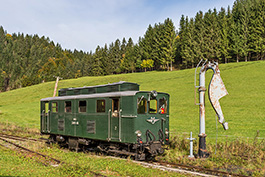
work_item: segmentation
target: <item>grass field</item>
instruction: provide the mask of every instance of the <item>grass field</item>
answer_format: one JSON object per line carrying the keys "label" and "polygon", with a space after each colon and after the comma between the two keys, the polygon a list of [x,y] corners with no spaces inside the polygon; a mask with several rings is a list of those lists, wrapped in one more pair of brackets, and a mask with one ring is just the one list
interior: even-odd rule
{"label": "grass field", "polygon": [[[229,94],[220,100],[221,106],[226,120],[229,124],[229,130],[224,131],[221,124],[218,123],[218,137],[225,137],[233,138],[242,137],[254,137],[259,130],[259,137],[265,138],[265,62],[261,61],[258,62],[236,63],[224,64],[220,65],[221,76],[227,89]],[[68,80],[61,80],[59,83],[59,88],[90,86],[92,85],[105,84],[120,81],[125,81],[140,83],[140,90],[154,90],[170,93],[170,128],[172,134],[188,134],[191,130],[195,136],[199,131],[199,108],[194,103],[194,69],[178,71],[168,72],[155,72],[138,73],[115,75],[100,77],[86,77]],[[11,123],[22,127],[39,128],[39,116],[40,112],[39,103],[41,98],[52,96],[55,82],[50,82],[6,92],[0,94],[0,122]],[[215,139],[216,133],[216,119],[215,114],[207,97],[206,100],[206,133],[209,139]],[[212,71],[208,70],[206,74],[207,79],[205,84],[208,84],[212,75]]]}
{"label": "grass field", "polygon": [[[218,130],[216,128],[215,112],[213,110],[207,97],[206,98],[206,121],[207,149],[212,152],[212,156],[207,160],[201,160],[189,161],[186,157],[188,153],[188,141],[184,139],[189,136],[191,130],[196,137],[199,131],[199,108],[194,103],[194,69],[190,69],[170,72],[160,72],[156,71],[143,73],[136,73],[106,76],[102,77],[86,77],[68,80],[61,80],[59,83],[59,88],[78,87],[104,84],[121,81],[135,82],[140,84],[140,90],[156,90],[160,92],[166,92],[170,94],[170,128],[171,136],[174,140],[171,148],[162,159],[174,162],[183,163],[198,164],[205,167],[215,168],[225,166],[231,170],[231,166],[242,170],[242,174],[248,174],[250,170],[252,175],[261,176],[265,174],[263,159],[264,158],[265,120],[265,61],[259,61],[255,62],[248,62],[223,64],[219,65],[222,78],[229,94],[220,100],[225,119],[229,124],[229,130],[224,131],[221,124],[218,123]],[[158,170],[146,169],[130,162],[130,160],[120,161],[95,156],[87,154],[64,151],[57,148],[41,147],[42,153],[51,154],[64,161],[75,164],[71,168],[63,166],[58,168],[48,167],[43,168],[40,164],[35,163],[34,160],[26,158],[12,151],[6,149],[0,146],[0,175],[25,176],[93,176],[93,174],[87,173],[87,169],[109,176],[171,176],[176,174],[166,172],[162,172]],[[0,94],[0,129],[7,125],[14,129],[17,127],[24,130],[29,129],[37,133],[40,125],[40,98],[52,97],[55,81],[32,86],[6,92]],[[247,151],[254,155],[260,156],[254,160],[245,160],[235,158],[231,158],[231,152],[239,154]],[[218,150],[216,155],[213,154],[217,131],[218,131]],[[210,69],[206,74],[206,84],[208,84],[213,73]],[[256,146],[248,143],[254,140],[263,139],[263,144],[261,143]],[[197,146],[197,140],[194,146],[196,152]],[[174,139],[177,135],[181,139]],[[242,144],[241,140],[247,142]]]}
{"label": "grass field", "polygon": [[68,151],[64,151],[55,147],[48,148],[43,146],[41,153],[48,155],[52,154],[53,157],[59,159],[65,163],[57,167],[48,166],[44,166],[35,159],[34,158],[27,158],[19,153],[14,152],[10,150],[4,148],[0,146],[0,176],[34,176],[38,177],[49,176],[49,177],[74,176],[78,177],[83,176],[95,176],[92,172],[104,175],[105,176],[181,176],[172,172],[167,172],[156,169],[148,169],[134,163],[129,159],[120,160],[109,157],[104,157],[87,154]]}

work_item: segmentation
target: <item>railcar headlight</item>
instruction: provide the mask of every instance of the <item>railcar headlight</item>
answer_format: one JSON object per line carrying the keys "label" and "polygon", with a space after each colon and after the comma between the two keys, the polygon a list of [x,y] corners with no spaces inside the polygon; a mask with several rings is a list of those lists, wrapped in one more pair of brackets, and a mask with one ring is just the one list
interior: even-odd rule
{"label": "railcar headlight", "polygon": [[140,130],[138,130],[134,133],[138,136],[136,137],[141,137],[142,134]]}
{"label": "railcar headlight", "polygon": [[165,129],[165,135],[168,135],[169,133],[168,129]]}
{"label": "railcar headlight", "polygon": [[154,98],[156,98],[158,94],[157,91],[153,90],[151,92],[151,96]]}

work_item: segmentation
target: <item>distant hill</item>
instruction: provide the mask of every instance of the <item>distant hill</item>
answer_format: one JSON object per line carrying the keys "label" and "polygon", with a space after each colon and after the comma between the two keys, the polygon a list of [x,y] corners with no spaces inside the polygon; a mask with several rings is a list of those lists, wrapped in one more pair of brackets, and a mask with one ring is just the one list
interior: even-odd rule
{"label": "distant hill", "polygon": [[[259,61],[255,62],[246,62],[223,64],[220,65],[221,76],[229,94],[220,100],[225,119],[229,124],[229,130],[225,131],[218,122],[218,137],[225,137],[233,138],[242,137],[248,137],[253,138],[259,130],[259,136],[265,138],[265,117],[264,113],[265,103],[265,61]],[[140,84],[140,90],[154,90],[170,93],[170,131],[172,135],[192,132],[195,136],[199,131],[199,107],[194,105],[194,69],[188,69],[186,70],[167,72],[161,72],[155,71],[143,73],[135,73],[115,75],[105,76],[83,77],[78,79],[60,80],[59,84],[59,88],[90,86],[92,85],[105,84],[120,81],[128,81]],[[24,127],[39,128],[40,116],[40,98],[52,97],[55,81],[18,89],[7,92],[0,93],[0,122],[9,123]],[[214,139],[216,135],[216,125],[215,114],[207,98],[206,99],[206,133],[209,139]],[[212,71],[207,71],[206,75],[207,79],[206,84],[208,84],[212,75]]]}

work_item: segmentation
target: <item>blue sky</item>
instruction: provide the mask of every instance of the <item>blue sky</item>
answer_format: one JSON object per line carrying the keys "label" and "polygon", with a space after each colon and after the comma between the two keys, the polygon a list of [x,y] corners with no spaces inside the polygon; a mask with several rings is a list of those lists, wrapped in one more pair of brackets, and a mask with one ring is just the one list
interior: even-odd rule
{"label": "blue sky", "polygon": [[97,45],[102,46],[106,43],[109,44],[117,39],[132,37],[133,41],[137,42],[140,36],[143,36],[149,24],[162,23],[167,18],[172,19],[177,29],[178,27],[180,18],[182,14],[193,18],[199,10],[205,12],[211,9],[215,8],[219,11],[221,7],[232,7],[234,0],[7,0],[0,0],[0,25],[9,33],[13,33],[36,34],[48,37],[56,43],[59,43],[64,48],[73,50],[94,51]]}

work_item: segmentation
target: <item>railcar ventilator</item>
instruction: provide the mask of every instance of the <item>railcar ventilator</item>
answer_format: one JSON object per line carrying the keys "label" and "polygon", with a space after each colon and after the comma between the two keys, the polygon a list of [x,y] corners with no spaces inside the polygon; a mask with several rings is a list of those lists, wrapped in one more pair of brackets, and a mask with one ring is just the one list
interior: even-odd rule
{"label": "railcar ventilator", "polygon": [[224,130],[228,130],[228,124],[224,119],[223,113],[220,106],[219,99],[223,97],[228,94],[220,75],[220,71],[217,62],[210,62],[212,61],[207,62],[207,60],[203,63],[201,69],[200,68],[199,81],[199,86],[196,86],[196,77],[197,69],[201,63],[203,61],[201,60],[197,66],[195,72],[195,92],[197,87],[198,88],[199,94],[199,103],[196,103],[196,91],[195,94],[195,104],[200,106],[200,111],[199,116],[200,114],[200,124],[199,139],[199,143],[198,156],[202,158],[205,158],[209,156],[209,154],[206,150],[206,141],[205,139],[207,135],[206,136],[205,129],[205,93],[206,89],[205,84],[205,74],[208,69],[212,69],[214,73],[210,82],[208,91],[209,97],[211,104],[217,115],[219,119],[219,124],[220,122],[223,126]]}

